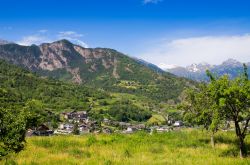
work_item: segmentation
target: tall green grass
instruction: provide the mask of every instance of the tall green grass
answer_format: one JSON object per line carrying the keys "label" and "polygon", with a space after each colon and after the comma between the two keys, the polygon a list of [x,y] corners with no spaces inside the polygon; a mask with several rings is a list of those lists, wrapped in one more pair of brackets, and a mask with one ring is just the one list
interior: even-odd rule
{"label": "tall green grass", "polygon": [[[192,130],[187,130],[183,131],[149,135],[148,133],[140,132],[136,134],[128,135],[119,134],[105,135],[104,134],[98,135],[70,136],[37,137],[28,138],[26,149],[17,155],[13,155],[11,161],[23,165],[41,164],[42,165],[83,164],[102,164],[111,165],[115,164],[122,165],[135,165],[168,164],[217,164],[233,165],[238,164],[250,164],[250,158],[242,159],[238,158],[238,150],[235,144],[235,138],[233,133],[229,132],[220,132],[215,136],[216,144],[215,149],[211,148],[208,134],[204,131]],[[249,145],[250,138],[246,139]]]}

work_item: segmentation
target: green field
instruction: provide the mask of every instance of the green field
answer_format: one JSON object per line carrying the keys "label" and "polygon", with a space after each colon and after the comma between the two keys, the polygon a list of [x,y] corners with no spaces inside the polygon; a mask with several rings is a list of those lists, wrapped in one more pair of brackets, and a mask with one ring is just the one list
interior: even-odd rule
{"label": "green field", "polygon": [[[27,145],[24,151],[16,155],[11,156],[10,160],[19,164],[31,165],[40,164],[45,165],[84,164],[102,164],[106,165],[117,164],[133,165],[158,164],[182,164],[201,164],[233,164],[250,164],[250,158],[240,159],[238,155],[238,151],[235,145],[235,138],[233,132],[219,132],[216,136],[216,145],[215,149],[212,149],[209,142],[209,137],[207,131],[187,130],[160,134],[154,134],[152,135],[142,132],[130,135],[124,135],[118,134],[106,135],[102,134],[98,135],[72,136],[33,137],[27,139]],[[250,143],[250,139],[249,136],[247,140],[248,146]]]}

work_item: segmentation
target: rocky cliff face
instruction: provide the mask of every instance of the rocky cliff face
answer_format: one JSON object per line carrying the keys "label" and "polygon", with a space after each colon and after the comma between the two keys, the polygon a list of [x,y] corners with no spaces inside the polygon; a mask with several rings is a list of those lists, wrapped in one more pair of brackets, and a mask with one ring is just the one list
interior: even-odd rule
{"label": "rocky cliff face", "polygon": [[44,70],[48,70],[51,71],[62,68],[67,68],[68,66],[68,60],[65,55],[65,53],[73,53],[74,50],[69,46],[67,46],[66,42],[61,41],[59,42],[58,42],[50,44],[43,44],[39,46],[39,48],[41,52],[40,58],[40,62],[39,67]]}
{"label": "rocky cliff face", "polygon": [[83,83],[82,77],[79,73],[84,70],[82,66],[86,64],[84,72],[97,72],[102,66],[106,69],[114,68],[112,74],[114,78],[119,78],[119,74],[117,72],[117,68],[118,62],[114,56],[114,53],[111,53],[112,50],[99,48],[95,49],[90,49],[81,47],[73,44],[66,40],[57,41],[57,42],[41,44],[40,46],[33,45],[31,46],[23,46],[15,44],[4,44],[0,45],[0,58],[8,61],[16,65],[20,65],[33,71],[42,72],[51,72],[61,70],[68,73],[74,82],[79,83]]}
{"label": "rocky cliff face", "polygon": [[28,47],[26,46],[22,46],[15,44],[3,44],[5,45],[0,45],[0,58],[8,61],[14,64],[19,65],[20,65],[31,70],[35,70],[35,69],[39,68],[41,52],[39,48],[40,47],[38,47],[34,45]]}

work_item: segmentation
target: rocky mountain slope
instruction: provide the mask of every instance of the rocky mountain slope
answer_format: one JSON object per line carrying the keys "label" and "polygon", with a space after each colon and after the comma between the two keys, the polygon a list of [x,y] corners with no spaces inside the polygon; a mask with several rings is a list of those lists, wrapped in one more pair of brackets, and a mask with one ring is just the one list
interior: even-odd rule
{"label": "rocky mountain slope", "polygon": [[11,43],[11,42],[4,40],[0,39],[0,45],[3,45]]}
{"label": "rocky mountain slope", "polygon": [[84,84],[88,86],[95,87],[114,92],[131,93],[139,95],[144,95],[155,100],[167,100],[171,99],[176,100],[184,88],[187,86],[193,85],[193,82],[183,78],[178,78],[170,73],[158,72],[150,67],[139,61],[129,57],[113,49],[101,48],[85,48],[73,44],[66,40],[62,40],[51,43],[45,43],[38,46],[34,45],[30,46],[23,46],[11,43],[9,44],[0,45],[0,58],[16,65],[21,66],[34,72],[40,75],[68,81],[72,81],[78,84]]}
{"label": "rocky mountain slope", "polygon": [[[177,67],[170,69],[165,70],[180,77],[185,77],[193,80],[200,81],[208,81],[208,77],[206,75],[206,70],[209,70],[217,76],[221,76],[226,74],[229,75],[230,78],[234,78],[242,73],[243,73],[243,63],[233,59],[228,59],[221,64],[219,65],[212,65],[205,63],[197,64],[193,64],[189,66],[185,67]],[[250,67],[250,63],[247,63],[247,66]]]}

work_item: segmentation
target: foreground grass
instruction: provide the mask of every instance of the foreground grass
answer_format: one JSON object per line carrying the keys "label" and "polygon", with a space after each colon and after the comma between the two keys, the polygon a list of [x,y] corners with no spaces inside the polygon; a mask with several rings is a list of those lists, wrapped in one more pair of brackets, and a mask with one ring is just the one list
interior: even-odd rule
{"label": "foreground grass", "polygon": [[[121,135],[117,134],[111,135],[98,135],[76,136],[64,136],[42,137],[33,137],[27,139],[27,148],[18,155],[14,155],[12,159],[19,164],[31,165],[40,164],[44,165],[81,164],[102,164],[106,165],[117,164],[130,164],[134,165],[161,164],[223,164],[229,165],[242,164],[250,164],[250,158],[242,159],[238,158],[238,149],[233,145],[235,142],[234,133],[224,132],[217,133],[216,140],[217,144],[215,150],[210,147],[208,134],[206,132],[186,130],[182,131],[160,134],[155,134],[151,135],[144,133],[139,133],[131,135]],[[250,142],[249,137],[246,141]]]}

